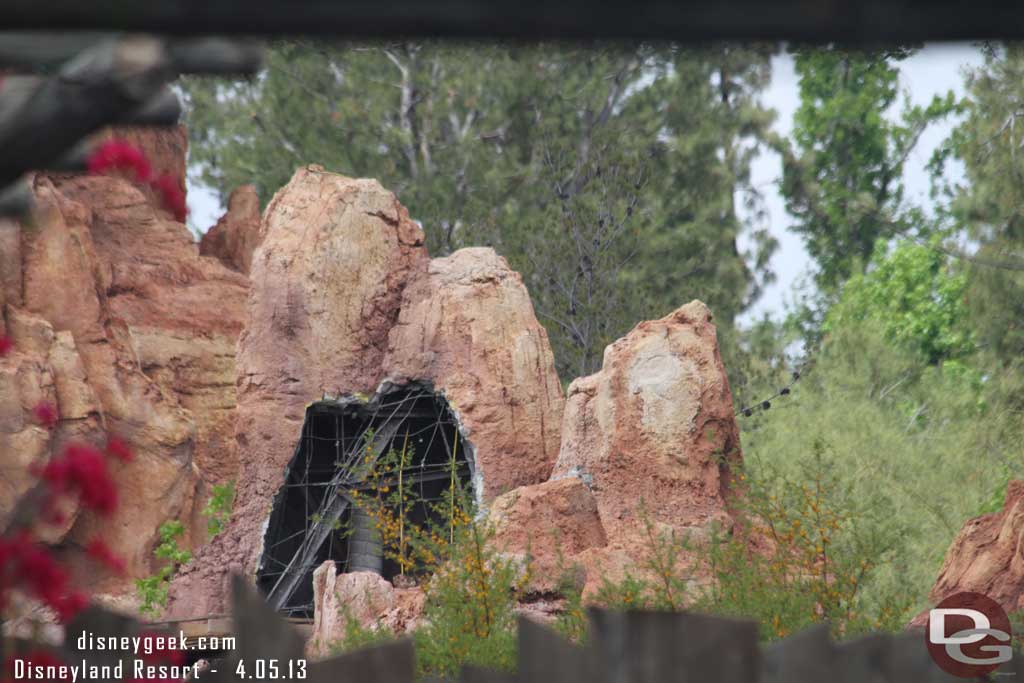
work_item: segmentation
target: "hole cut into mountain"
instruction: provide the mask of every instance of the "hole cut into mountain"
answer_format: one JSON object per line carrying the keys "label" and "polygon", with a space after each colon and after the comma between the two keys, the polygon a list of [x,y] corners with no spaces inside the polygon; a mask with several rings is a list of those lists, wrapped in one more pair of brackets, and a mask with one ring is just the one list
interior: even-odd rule
{"label": "hole cut into mountain", "polygon": [[257,585],[274,607],[294,617],[313,617],[313,571],[325,561],[335,561],[339,572],[372,571],[389,580],[402,573],[417,573],[418,566],[400,566],[394,548],[386,548],[379,526],[381,513],[392,519],[403,519],[410,529],[444,524],[443,508],[455,496],[472,496],[472,445],[463,438],[457,418],[445,399],[427,383],[414,382],[398,386],[386,384],[371,398],[352,396],[317,402],[307,408],[300,438],[280,489],[276,493],[263,541],[263,549],[257,573]]}

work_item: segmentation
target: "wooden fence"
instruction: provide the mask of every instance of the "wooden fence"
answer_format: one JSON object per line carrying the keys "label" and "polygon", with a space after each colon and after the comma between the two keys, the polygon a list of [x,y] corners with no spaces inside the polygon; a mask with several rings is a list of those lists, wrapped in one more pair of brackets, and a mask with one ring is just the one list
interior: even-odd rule
{"label": "wooden fence", "polygon": [[[912,631],[897,635],[876,634],[843,643],[832,642],[825,626],[815,627],[787,639],[760,648],[755,623],[701,615],[640,612],[614,613],[594,610],[591,614],[590,640],[586,646],[574,646],[552,630],[523,618],[520,622],[518,666],[515,674],[466,666],[458,680],[464,683],[953,683],[968,680],[1014,682],[1018,673],[1024,673],[1024,662],[1018,659],[1006,664],[988,678],[964,679],[945,673],[931,660],[921,631]],[[398,642],[345,655],[330,662],[337,678],[355,683],[410,683],[413,679],[414,653],[410,642]]]}
{"label": "wooden fence", "polygon": [[[553,630],[523,618],[519,623],[518,662],[516,674],[466,667],[457,679],[463,683],[933,683],[971,680],[947,675],[931,659],[921,630],[894,635],[876,634],[841,643],[832,642],[826,627],[820,626],[763,647],[758,641],[758,627],[754,622],[685,613],[591,611],[587,643],[582,646],[570,643]],[[304,664],[305,638],[237,576],[233,585],[231,626],[237,643],[213,669],[200,675],[194,683],[225,683],[229,681],[300,680],[315,683],[412,683],[415,679],[415,652],[408,638]],[[84,631],[96,635],[131,638],[153,628],[129,617],[92,606],[67,628],[65,643],[58,653],[69,664],[88,660],[90,665],[112,664],[130,658],[131,654],[76,650],[75,635]],[[988,677],[973,680],[1024,681],[1024,658],[1016,658]],[[6,658],[33,646],[29,643],[0,640],[0,649]],[[237,674],[240,662],[248,674]],[[267,663],[276,661],[276,673]]]}

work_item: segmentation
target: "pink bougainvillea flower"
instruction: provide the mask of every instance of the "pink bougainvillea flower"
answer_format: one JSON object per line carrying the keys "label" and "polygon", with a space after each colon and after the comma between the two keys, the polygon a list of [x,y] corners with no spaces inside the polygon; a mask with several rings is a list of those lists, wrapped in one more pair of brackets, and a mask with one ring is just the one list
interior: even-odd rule
{"label": "pink bougainvillea flower", "polygon": [[87,166],[89,174],[100,174],[110,171],[119,171],[132,173],[137,182],[149,184],[150,188],[158,195],[164,208],[172,214],[176,220],[184,222],[187,215],[187,208],[185,195],[176,179],[171,174],[163,174],[155,177],[150,161],[140,149],[121,139],[111,139],[105,141],[92,151],[87,160]]}
{"label": "pink bougainvillea flower", "polygon": [[91,446],[79,444],[70,444],[65,449],[65,458],[70,469],[72,482],[79,492],[82,505],[104,514],[111,514],[117,507],[117,492],[108,470],[106,460],[98,449]]}
{"label": "pink bougainvillea flower", "polygon": [[40,601],[54,611],[60,623],[67,623],[88,604],[88,599],[84,594],[70,589],[68,572],[60,566],[47,548],[34,542],[27,531],[23,530],[0,539],[0,608],[7,604],[9,591],[17,589]]}
{"label": "pink bougainvillea flower", "polygon": [[169,174],[162,174],[151,182],[152,187],[161,197],[164,208],[170,212],[179,222],[184,222],[187,215],[187,208],[185,195],[180,188],[176,179]]}
{"label": "pink bougainvillea flower", "polygon": [[33,416],[37,422],[48,429],[51,429],[56,426],[59,416],[57,409],[53,404],[47,401],[40,401],[33,409]]}
{"label": "pink bougainvillea flower", "polygon": [[90,541],[86,548],[87,554],[92,558],[119,575],[124,575],[126,572],[126,565],[124,560],[115,554],[103,540],[98,538]]}
{"label": "pink bougainvillea flower", "polygon": [[114,457],[125,463],[131,462],[134,457],[132,450],[124,440],[116,436],[111,436],[106,445],[106,453],[110,456]]}
{"label": "pink bougainvillea flower", "polygon": [[22,531],[6,536],[0,536],[0,609],[6,605],[7,597],[7,590],[14,586],[18,581],[19,559],[22,551],[31,541],[27,531]]}
{"label": "pink bougainvillea flower", "polygon": [[108,471],[106,459],[100,451],[92,446],[81,444],[69,444],[64,450],[62,456],[49,462],[42,470],[40,476],[57,493],[77,492],[83,505],[104,515],[110,515],[117,507],[117,491]]}
{"label": "pink bougainvillea flower", "polygon": [[[70,590],[68,574],[56,561],[48,549],[33,542],[27,532],[21,532],[11,537],[0,540],[0,574],[4,580],[0,585],[4,589],[19,587],[55,611],[61,623],[66,623],[87,605],[88,599],[82,594]],[[0,595],[1,599],[6,599],[6,595]]]}
{"label": "pink bougainvillea flower", "polygon": [[99,174],[114,170],[133,172],[136,180],[140,182],[149,182],[152,175],[152,169],[150,163],[141,150],[127,142],[119,139],[111,139],[103,142],[90,154],[87,160],[87,166],[90,174]]}
{"label": "pink bougainvillea flower", "polygon": [[0,357],[4,357],[9,354],[13,347],[13,343],[9,337],[4,335],[0,335]]}

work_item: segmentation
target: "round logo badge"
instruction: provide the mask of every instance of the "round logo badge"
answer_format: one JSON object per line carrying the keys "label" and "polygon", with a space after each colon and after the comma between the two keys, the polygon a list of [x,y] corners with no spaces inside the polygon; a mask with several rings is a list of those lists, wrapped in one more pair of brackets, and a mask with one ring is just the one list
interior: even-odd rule
{"label": "round logo badge", "polygon": [[926,644],[932,658],[939,667],[951,675],[964,678],[976,678],[993,672],[1003,663],[1010,661],[1012,657],[1011,639],[1012,635],[1009,618],[1000,605],[985,595],[972,592],[960,592],[945,599],[929,612],[928,626],[925,632]]}

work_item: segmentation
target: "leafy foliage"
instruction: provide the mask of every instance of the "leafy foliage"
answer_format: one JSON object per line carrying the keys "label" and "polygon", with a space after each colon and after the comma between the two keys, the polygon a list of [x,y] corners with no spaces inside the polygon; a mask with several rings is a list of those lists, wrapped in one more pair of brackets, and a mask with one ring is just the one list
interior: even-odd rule
{"label": "leafy foliage", "polygon": [[888,341],[888,326],[900,323],[870,316],[862,320],[847,316],[834,324],[813,366],[793,393],[771,411],[743,421],[744,456],[752,473],[770,471],[800,481],[803,453],[817,441],[829,443],[831,468],[858,506],[854,523],[883,537],[899,536],[902,540],[886,564],[879,569],[875,586],[884,594],[904,585],[917,610],[922,608],[946,550],[965,519],[972,517],[1004,482],[1008,471],[1020,477],[1024,453],[1021,449],[1021,423],[995,389],[965,360],[947,360],[931,365],[916,344],[901,346]]}
{"label": "leafy foliage", "polygon": [[[437,500],[424,500],[417,488],[402,480],[413,454],[407,436],[400,450],[394,448],[378,456],[368,451],[365,457],[374,464],[367,476],[365,490],[353,493],[353,503],[370,516],[381,538],[384,554],[398,565],[400,574],[418,579],[426,594],[423,624],[414,634],[420,676],[455,676],[465,663],[508,670],[515,665],[515,621],[513,609],[517,592],[529,577],[529,568],[516,559],[500,555],[491,543],[495,531],[487,520],[476,516],[470,493],[463,489],[458,473],[458,441],[456,436],[448,467],[450,477],[446,489]],[[346,624],[344,636],[332,649],[342,651],[386,640],[394,635],[382,624],[364,625],[350,614],[343,614]]]}
{"label": "leafy foliage", "polygon": [[817,440],[801,460],[799,474],[791,478],[766,468],[756,479],[747,481],[740,533],[729,536],[715,535],[705,554],[714,580],[700,594],[694,605],[701,610],[758,619],[765,639],[783,638],[818,622],[828,622],[837,636],[849,636],[873,630],[899,630],[905,624],[913,593],[904,586],[872,586],[882,566],[892,562],[900,541],[895,531],[877,525],[878,512],[861,506],[833,471],[828,444]]}
{"label": "leafy foliage", "polygon": [[448,560],[431,578],[427,586],[427,599],[423,626],[414,633],[419,665],[424,675],[455,676],[464,663],[511,671],[515,665],[515,599],[528,574],[516,559],[501,556],[490,542],[494,532],[484,520],[460,526],[456,542],[449,546]]}
{"label": "leafy foliage", "polygon": [[793,230],[803,236],[809,253],[817,264],[816,283],[825,295],[835,291],[843,281],[869,264],[877,240],[889,238],[909,229],[911,215],[903,204],[902,167],[928,124],[948,114],[956,106],[952,94],[934,100],[927,108],[912,107],[907,100],[899,122],[891,120],[889,111],[898,101],[899,62],[912,54],[908,49],[868,50],[830,46],[794,49],[801,103],[794,120],[793,145],[784,145],[784,179],[781,187],[788,211],[797,219]]}
{"label": "leafy foliage", "polygon": [[[641,512],[646,534],[645,561],[619,581],[605,579],[594,601],[611,609],[692,610],[758,620],[763,640],[780,639],[816,623],[828,622],[837,636],[850,636],[872,630],[901,630],[906,622],[913,595],[902,586],[881,593],[872,583],[882,567],[891,560],[900,539],[889,530],[888,536],[879,535],[877,526],[863,523],[866,511],[846,492],[832,470],[831,456],[825,443],[818,442],[802,461],[804,469],[792,478],[773,471],[751,478],[741,473],[745,494],[738,528],[732,531],[714,530],[708,539],[697,540],[668,529],[659,529]],[[584,637],[585,621],[581,611],[568,608],[558,624],[561,631],[577,639]],[[579,600],[579,593],[567,590],[569,606]]]}
{"label": "leafy foliage", "polygon": [[853,276],[844,286],[841,300],[829,310],[823,329],[827,333],[831,330],[871,320],[881,326],[885,339],[894,344],[916,351],[931,365],[946,359],[964,358],[974,350],[969,328],[966,324],[968,312],[964,296],[968,280],[963,273],[953,272],[948,257],[934,249],[911,242],[900,243],[890,251],[879,241],[872,258],[874,266],[869,272]]}
{"label": "leafy foliage", "polygon": [[[461,514],[453,535],[449,538],[450,527],[431,524],[421,528],[410,525],[409,529],[416,539],[416,556],[433,559],[422,579],[426,597],[421,626],[413,632],[419,676],[455,676],[466,663],[503,670],[514,669],[516,652],[515,605],[516,596],[529,576],[528,569],[515,559],[502,556],[492,545],[493,528],[485,521]],[[331,647],[337,653],[389,640],[395,636],[384,624],[364,625],[349,613],[342,639]]]}
{"label": "leafy foliage", "polygon": [[223,484],[216,484],[211,487],[211,495],[202,513],[208,519],[208,534],[211,539],[219,534],[225,529],[234,499],[235,490],[233,481]]}
{"label": "leafy foliage", "polygon": [[[1014,44],[985,46],[985,64],[966,73],[967,96],[959,105],[963,118],[944,145],[935,154],[932,161],[935,182],[934,193],[940,202],[947,232],[959,239],[944,248],[956,256],[966,276],[970,319],[983,360],[1018,410],[1024,407],[1024,269],[1024,215],[1022,211],[1024,163],[1019,152],[1022,142],[1020,102],[1024,96],[1024,46]],[[947,174],[950,164],[963,169],[964,178]],[[961,245],[968,240],[976,247],[967,255]]]}
{"label": "leafy foliage", "polygon": [[179,567],[189,561],[192,556],[190,552],[181,548],[177,542],[184,534],[184,526],[180,521],[172,520],[163,523],[159,529],[160,541],[154,550],[154,557],[165,562],[155,575],[136,580],[137,591],[141,600],[140,613],[156,615],[167,603],[170,580]]}

